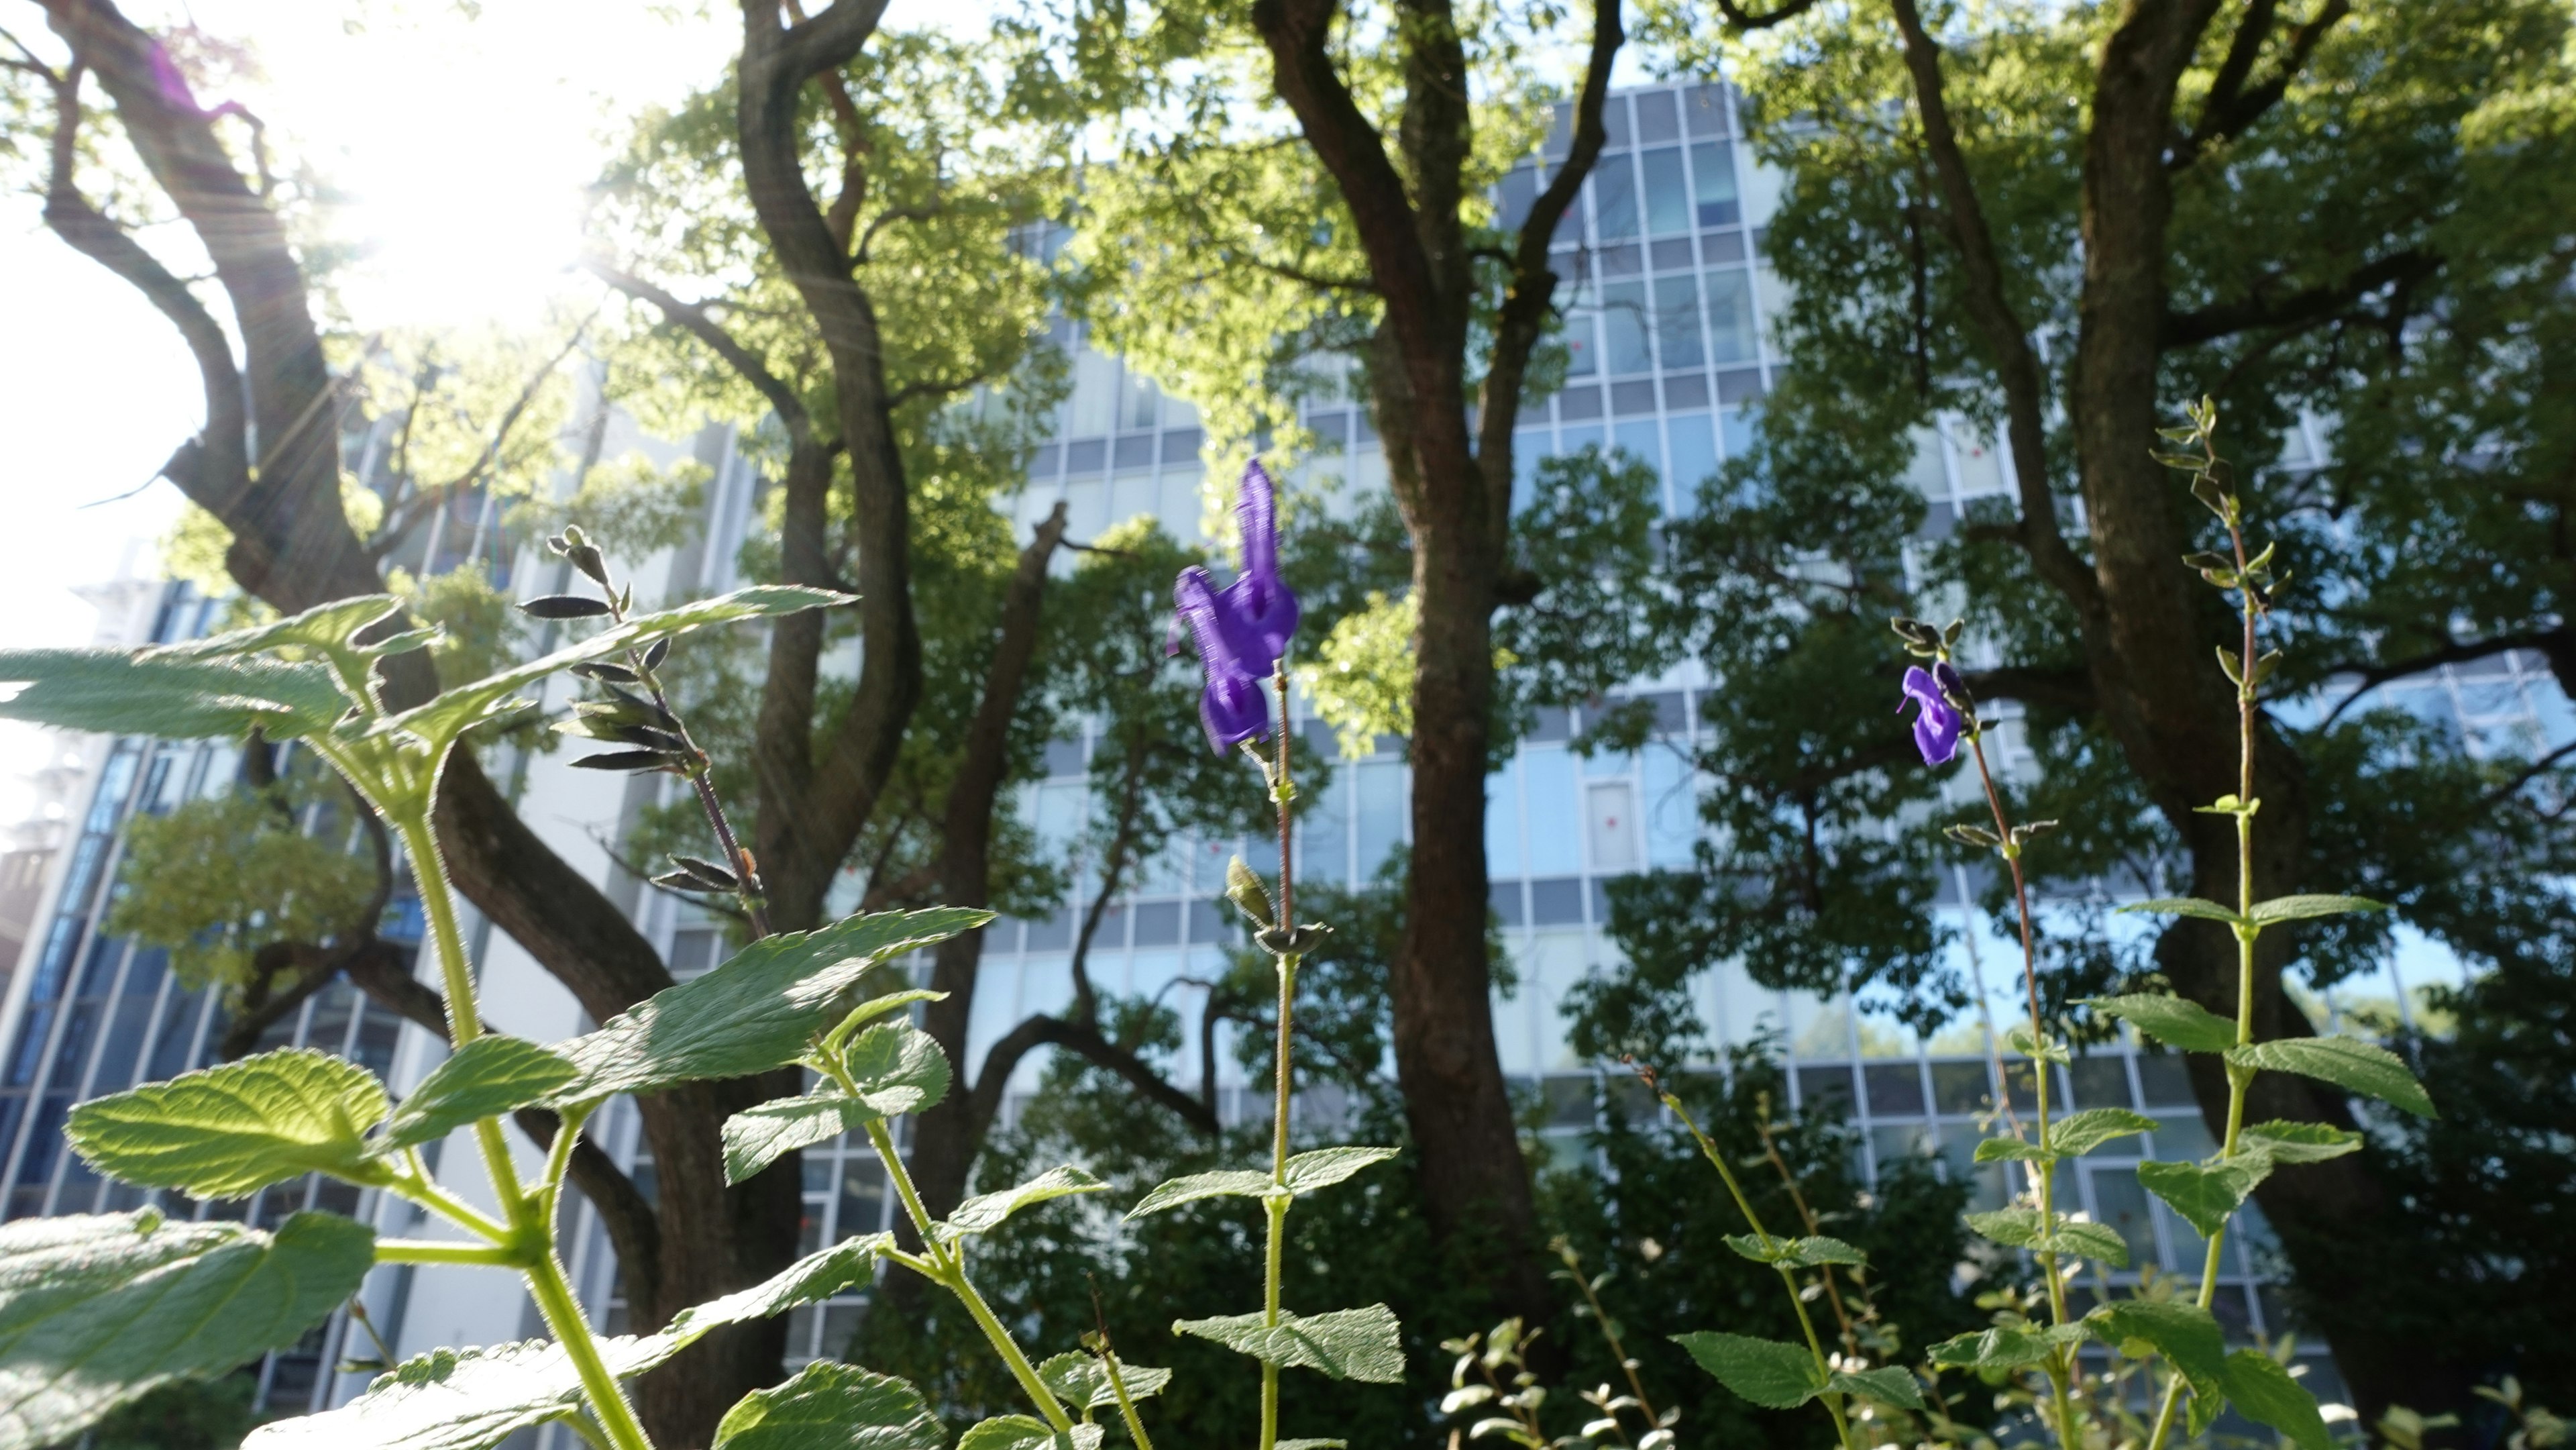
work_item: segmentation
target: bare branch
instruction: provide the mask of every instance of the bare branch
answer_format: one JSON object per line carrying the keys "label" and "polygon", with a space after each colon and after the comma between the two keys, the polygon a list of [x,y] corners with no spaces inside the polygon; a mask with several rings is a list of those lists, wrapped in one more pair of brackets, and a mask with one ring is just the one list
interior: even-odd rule
{"label": "bare branch", "polygon": [[584,267],[616,290],[653,306],[672,324],[697,337],[758,391],[779,417],[792,441],[813,436],[811,415],[794,391],[708,314],[709,303],[689,303],[643,278],[611,266],[604,258],[585,258]]}
{"label": "bare branch", "polygon": [[578,348],[598,315],[596,311],[573,330],[557,353],[533,371],[496,424],[491,439],[465,471],[447,482],[413,490],[401,508],[387,518],[367,547],[370,556],[380,558],[392,549],[425,517],[463,491],[487,479],[498,466],[502,451],[543,385]]}

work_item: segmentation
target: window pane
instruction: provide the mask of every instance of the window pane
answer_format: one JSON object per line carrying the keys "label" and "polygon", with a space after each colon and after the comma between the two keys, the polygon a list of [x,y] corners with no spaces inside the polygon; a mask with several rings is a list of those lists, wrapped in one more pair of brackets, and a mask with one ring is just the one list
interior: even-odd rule
{"label": "window pane", "polygon": [[1675,147],[1649,151],[1642,154],[1648,233],[1653,236],[1669,236],[1688,232],[1693,225],[1680,148]]}
{"label": "window pane", "polygon": [[1731,145],[1709,142],[1691,147],[1692,168],[1695,175],[1698,224],[1704,227],[1732,225],[1740,219],[1739,199]]}
{"label": "window pane", "polygon": [[1536,196],[1538,188],[1537,171],[1533,168],[1525,166],[1516,168],[1505,176],[1499,188],[1498,205],[1498,222],[1502,229],[1516,231],[1521,227]]}
{"label": "window pane", "polygon": [[1670,420],[1670,441],[1671,455],[1669,476],[1676,506],[1683,511],[1694,510],[1701,483],[1716,473],[1718,462],[1711,424],[1707,414],[1677,415]]}
{"label": "window pane", "polygon": [[1707,311],[1712,361],[1721,364],[1752,361],[1756,357],[1749,271],[1739,268],[1705,273]]}
{"label": "window pane", "polygon": [[1703,362],[1696,279],[1688,274],[1659,278],[1654,284],[1657,343],[1663,366],[1668,369],[1695,367]]}
{"label": "window pane", "polygon": [[1607,371],[1614,375],[1649,371],[1654,367],[1647,340],[1647,294],[1644,282],[1624,282],[1605,285],[1603,311]]}
{"label": "window pane", "polygon": [[1598,239],[1604,243],[1635,238],[1638,234],[1638,211],[1634,175],[1627,155],[1602,157],[1594,183],[1594,189]]}

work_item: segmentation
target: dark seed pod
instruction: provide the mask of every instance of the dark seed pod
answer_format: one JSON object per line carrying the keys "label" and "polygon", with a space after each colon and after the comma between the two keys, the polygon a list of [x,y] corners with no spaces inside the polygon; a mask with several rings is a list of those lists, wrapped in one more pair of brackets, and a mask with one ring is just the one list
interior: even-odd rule
{"label": "dark seed pod", "polygon": [[550,595],[524,601],[517,607],[536,619],[561,620],[606,616],[612,612],[611,606],[603,600],[573,595]]}
{"label": "dark seed pod", "polygon": [[647,649],[643,657],[643,667],[647,670],[656,670],[667,657],[670,649],[670,639],[666,637],[657,640]]}
{"label": "dark seed pod", "polygon": [[685,872],[676,871],[649,878],[652,884],[674,890],[700,892],[710,889],[706,884],[697,880]]}
{"label": "dark seed pod", "polygon": [[718,890],[731,891],[740,888],[739,878],[732,872],[714,863],[689,855],[674,853],[671,858],[683,871]]}
{"label": "dark seed pod", "polygon": [[570,666],[570,672],[578,676],[608,683],[632,684],[640,683],[640,676],[624,666],[602,661],[590,661]]}
{"label": "dark seed pod", "polygon": [[566,558],[586,576],[606,587],[608,583],[607,568],[602,553],[597,547],[587,544],[576,544],[566,551]]}
{"label": "dark seed pod", "polygon": [[633,718],[654,724],[663,729],[677,731],[678,723],[674,717],[653,702],[640,695],[603,681],[602,689],[622,712]]}
{"label": "dark seed pod", "polygon": [[658,770],[685,771],[686,763],[678,757],[661,751],[638,749],[590,756],[568,762],[575,768],[623,772]]}

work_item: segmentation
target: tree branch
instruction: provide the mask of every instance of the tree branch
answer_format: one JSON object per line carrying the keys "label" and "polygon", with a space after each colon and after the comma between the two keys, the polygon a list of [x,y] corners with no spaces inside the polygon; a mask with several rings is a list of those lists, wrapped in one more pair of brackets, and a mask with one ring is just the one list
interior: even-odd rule
{"label": "tree branch", "polygon": [[1747,11],[1738,0],[1714,0],[1727,26],[1737,30],[1758,30],[1773,27],[1795,18],[1814,8],[1818,0],[1788,0],[1768,13],[1756,14]]}
{"label": "tree branch", "polygon": [[583,266],[612,288],[658,309],[669,323],[698,338],[759,393],[777,415],[793,441],[813,436],[812,417],[797,393],[710,316],[707,304],[686,302],[656,284],[610,265],[604,258],[586,257]]}
{"label": "tree branch", "polygon": [[2289,52],[2272,76],[2249,90],[2246,86],[2277,14],[2277,0],[2251,0],[2192,131],[2171,149],[2167,165],[2177,171],[2192,165],[2211,145],[2240,136],[2285,96],[2288,85],[2301,73],[2326,32],[2350,13],[2350,0],[2325,0],[2315,17],[2291,30]]}
{"label": "tree branch", "polygon": [[1096,1026],[1039,1013],[1023,1020],[989,1049],[969,1100],[980,1138],[995,1120],[1010,1079],[1022,1057],[1042,1044],[1070,1050],[1121,1077],[1151,1102],[1167,1110],[1200,1135],[1214,1138],[1222,1128],[1211,1106],[1178,1088],[1148,1063],[1104,1036]]}
{"label": "tree branch", "polygon": [[2330,320],[2380,289],[2419,281],[2438,271],[2444,261],[2439,255],[2418,249],[2407,249],[2365,264],[2336,284],[2303,289],[2280,298],[2267,298],[2259,288],[2248,298],[2182,313],[2168,311],[2159,332],[2159,347],[2166,349],[2186,347],[2255,329],[2307,327]]}
{"label": "tree branch", "polygon": [[2356,680],[2350,693],[2333,708],[2318,725],[2319,731],[2331,727],[2340,716],[2379,686],[2449,664],[2464,663],[2524,649],[2547,656],[2554,648],[2568,648],[2570,625],[2548,630],[2524,631],[2477,640],[2454,641],[2400,660],[2380,663],[2350,662],[2336,665],[2326,673],[2330,679],[2349,675]]}

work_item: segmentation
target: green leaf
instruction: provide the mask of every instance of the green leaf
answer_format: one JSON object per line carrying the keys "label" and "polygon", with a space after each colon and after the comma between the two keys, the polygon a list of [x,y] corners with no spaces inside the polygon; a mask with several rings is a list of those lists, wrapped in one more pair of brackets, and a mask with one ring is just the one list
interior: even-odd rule
{"label": "green leaf", "polygon": [[876,963],[985,924],[992,914],[978,909],[942,908],[854,916],[812,932],[783,934],[755,941],[716,969],[658,993],[589,1034],[564,1044],[564,1051],[582,1070],[582,1077],[558,1096],[561,1101],[589,1100],[617,1093],[654,1091],[687,1081],[745,1076],[796,1062],[814,1036],[844,1013],[843,996]]}
{"label": "green leaf", "polygon": [[[1118,1404],[1105,1364],[1093,1354],[1070,1352],[1051,1357],[1036,1368],[1041,1381],[1061,1399],[1079,1408],[1100,1409]],[[1118,1377],[1132,1401],[1157,1394],[1171,1382],[1174,1373],[1168,1369],[1139,1366],[1121,1362]]]}
{"label": "green leaf", "polygon": [[2345,1036],[2276,1039],[2249,1044],[2228,1052],[2229,1061],[2264,1070],[2290,1072],[2331,1083],[2352,1093],[2382,1101],[2426,1119],[2438,1116],[2429,1096],[2400,1058],[2383,1048]]}
{"label": "green leaf", "polygon": [[858,1102],[879,1116],[892,1117],[925,1110],[943,1100],[951,1086],[951,1065],[935,1039],[907,1020],[877,1024],[864,1030],[844,1053],[842,1063],[858,1092]]}
{"label": "green leaf", "polygon": [[2241,1134],[2243,1144],[2281,1163],[2297,1164],[2323,1161],[2357,1151],[2363,1139],[2360,1133],[2312,1122],[2273,1121],[2246,1127]]}
{"label": "green leaf", "polygon": [[1740,1256],[1755,1262],[1776,1266],[1809,1267],[1827,1264],[1862,1266],[1866,1264],[1866,1255],[1856,1247],[1838,1239],[1820,1236],[1793,1239],[1775,1238],[1766,1241],[1751,1235],[1729,1235],[1723,1241]]}
{"label": "green leaf", "polygon": [[2235,1024],[2186,999],[2166,994],[2130,994],[2115,997],[2083,999],[2083,1003],[2109,1015],[2127,1020],[2140,1031],[2174,1047],[2196,1052],[2224,1052],[2236,1044]]}
{"label": "green leaf", "polygon": [[2232,924],[2241,920],[2234,910],[2214,902],[2199,898],[2186,898],[2155,899],[2120,907],[2119,912],[2173,915],[2224,922]]}
{"label": "green leaf", "polygon": [[2062,1042],[2035,1035],[2027,1024],[2015,1024],[2005,1033],[2005,1045],[2010,1050],[2028,1057],[2063,1064],[2071,1062],[2071,1052]]}
{"label": "green leaf", "polygon": [[2045,1253],[2097,1259],[2117,1267],[2126,1267],[2128,1259],[2125,1241],[2106,1225],[2074,1222],[2060,1217],[2051,1231],[2035,1208],[2016,1208],[1964,1215],[1971,1230],[1997,1244]]}
{"label": "green leaf", "polygon": [[722,1136],[727,1184],[739,1184],[755,1175],[785,1153],[824,1142],[884,1117],[860,1101],[835,1092],[776,1100],[733,1114],[723,1125]]}
{"label": "green leaf", "polygon": [[1276,925],[1275,914],[1266,889],[1260,879],[1238,855],[1229,860],[1226,894],[1257,931],[1269,929]]}
{"label": "green leaf", "polygon": [[2010,1247],[2029,1247],[2043,1236],[2043,1225],[2036,1209],[2013,1208],[1965,1214],[1964,1219],[1973,1232],[1993,1242]]}
{"label": "green leaf", "polygon": [[274,622],[145,650],[145,659],[210,659],[261,653],[292,647],[370,656],[390,652],[376,646],[358,647],[348,643],[356,634],[402,610],[403,602],[392,594],[372,594],[333,600]]}
{"label": "green leaf", "polygon": [[[585,1402],[579,1373],[559,1343],[531,1340],[463,1350],[441,1349],[407,1360],[373,1380],[365,1393],[334,1410],[273,1421],[254,1430],[242,1443],[242,1450],[488,1450],[518,1431],[574,1416]],[[598,1347],[611,1372],[622,1378],[645,1372],[679,1351],[660,1336],[637,1337],[602,1338]]]}
{"label": "green leaf", "polygon": [[1301,1194],[1343,1182],[1367,1167],[1399,1157],[1399,1150],[1391,1148],[1344,1146],[1311,1151],[1294,1155],[1285,1164],[1286,1186],[1290,1192]]}
{"label": "green leaf", "polygon": [[2045,1154],[2034,1144],[2017,1138],[1995,1137],[1982,1140],[1977,1144],[1973,1154],[1973,1161],[1980,1164],[1997,1161],[2050,1161],[2062,1155],[2053,1151]]}
{"label": "green leaf", "polygon": [[1264,1197],[1274,1189],[1269,1174],[1251,1170],[1226,1170],[1180,1176],[1158,1184],[1125,1216],[1130,1220],[1191,1202],[1214,1197]]}
{"label": "green leaf", "polygon": [[1105,1191],[1108,1185],[1080,1167],[1065,1165],[1048,1170],[1036,1178],[1002,1191],[975,1196],[962,1202],[943,1223],[933,1225],[933,1230],[944,1242],[953,1243],[966,1235],[988,1232],[1020,1209],[1059,1198]]}
{"label": "green leaf", "polygon": [[713,1450],[945,1450],[946,1431],[915,1388],[906,1381],[841,1363],[819,1360],[782,1385],[752,1392],[730,1409],[717,1428]]}
{"label": "green leaf", "polygon": [[1743,1400],[1768,1408],[1791,1409],[1808,1402],[1827,1387],[1827,1378],[1819,1369],[1811,1352],[1803,1346],[1724,1333],[1703,1331],[1671,1336],[1700,1366]]}
{"label": "green leaf", "polygon": [[1043,1421],[1024,1415],[1010,1415],[984,1420],[969,1428],[958,1441],[957,1450],[1098,1450],[1105,1436],[1103,1428],[1094,1424],[1076,1424],[1070,1434],[1057,1433]]}
{"label": "green leaf", "polygon": [[1830,1374],[1826,1387],[1826,1392],[1860,1396],[1883,1403],[1916,1410],[1925,1408],[1920,1385],[1909,1369],[1891,1366],[1867,1371],[1843,1371]]}
{"label": "green leaf", "polygon": [[1348,1442],[1340,1439],[1302,1438],[1298,1439],[1284,1439],[1277,1442],[1273,1450],[1347,1450]]}
{"label": "green leaf", "polygon": [[2076,1157],[2117,1138],[2154,1130],[2156,1125],[2153,1119],[2129,1110],[2104,1108],[2073,1113],[2052,1127],[2051,1145],[2061,1156]]}
{"label": "green leaf", "polygon": [[2214,1159],[2202,1164],[2152,1161],[2139,1164],[2138,1180],[2193,1225],[2204,1240],[2215,1234],[2271,1169],[2270,1159],[2258,1154],[2240,1154],[2234,1158]]}
{"label": "green leaf", "polygon": [[243,736],[255,727],[276,742],[327,731],[346,711],[349,704],[324,666],[260,660],[153,659],[115,650],[0,650],[0,685],[24,684],[14,697],[0,703],[0,716],[73,731],[154,736],[167,739]]}
{"label": "green leaf", "polygon": [[1316,1369],[1331,1378],[1377,1383],[1401,1383],[1405,1369],[1398,1320],[1384,1304],[1307,1316],[1283,1313],[1279,1325],[1267,1328],[1260,1313],[1173,1322],[1173,1331],[1211,1340],[1269,1364]]}
{"label": "green leaf", "polygon": [[767,1317],[873,1283],[878,1259],[895,1246],[890,1232],[857,1236],[803,1258],[759,1285],[680,1310],[656,1338],[671,1339],[682,1348],[715,1327]]}
{"label": "green leaf", "polygon": [[2051,1236],[2036,1246],[2041,1251],[2097,1260],[2116,1268],[2128,1268],[2129,1256],[2126,1242],[2111,1226],[2090,1222],[2062,1222]]}
{"label": "green leaf", "polygon": [[2220,1325],[2208,1311],[2188,1302],[2133,1299],[2118,1299],[2093,1311],[2086,1319],[2096,1334],[2134,1358],[2142,1357],[2141,1348],[2161,1354],[2195,1385],[2215,1389],[2223,1373],[2224,1335]]}
{"label": "green leaf", "polygon": [[834,1030],[834,1038],[844,1040],[861,1025],[895,1010],[906,1008],[919,1002],[945,1000],[947,992],[925,989],[905,989],[884,994],[861,1003],[853,1009]]}
{"label": "green leaf", "polygon": [[559,1053],[517,1038],[487,1034],[468,1043],[431,1072],[393,1112],[377,1145],[379,1152],[420,1145],[442,1139],[458,1127],[548,1099],[578,1074],[573,1062]]}
{"label": "green leaf", "polygon": [[504,708],[517,692],[575,664],[619,655],[628,650],[704,627],[758,617],[771,617],[850,602],[854,596],[799,586],[757,586],[628,620],[548,655],[446,691],[426,703],[378,723],[377,731],[404,731],[436,746],[444,744]]}
{"label": "green leaf", "polygon": [[2042,1362],[2060,1347],[2083,1339],[2081,1326],[2033,1326],[2027,1329],[2000,1326],[1976,1333],[1964,1334],[1931,1346],[1927,1351],[1933,1363],[1982,1371],[2006,1371]]}
{"label": "green leaf", "polygon": [[2340,914],[2390,910],[2389,904],[2358,896],[2322,894],[2302,894],[2276,898],[2255,904],[2248,915],[2249,920],[2259,925]]}
{"label": "green leaf", "polygon": [[73,1108],[64,1133],[83,1159],[103,1174],[137,1185],[180,1189],[197,1198],[242,1198],[262,1187],[316,1170],[361,1183],[383,1179],[384,1168],[370,1161],[365,1133],[386,1118],[388,1103],[381,1083],[362,1066],[309,1049],[282,1049],[81,1104]]}
{"label": "green leaf", "polygon": [[2334,1450],[2317,1402],[2278,1362],[2256,1350],[2239,1350],[2227,1355],[2222,1382],[2226,1396],[2239,1412],[2286,1435],[2303,1450]]}
{"label": "green leaf", "polygon": [[373,1232],[359,1223],[332,1215],[298,1212],[272,1234],[229,1222],[181,1223],[148,1208],[135,1213],[23,1219],[0,1228],[0,1447],[13,1450],[68,1443],[98,1418],[174,1379],[214,1377],[266,1352],[291,1346],[357,1289],[373,1262]]}

